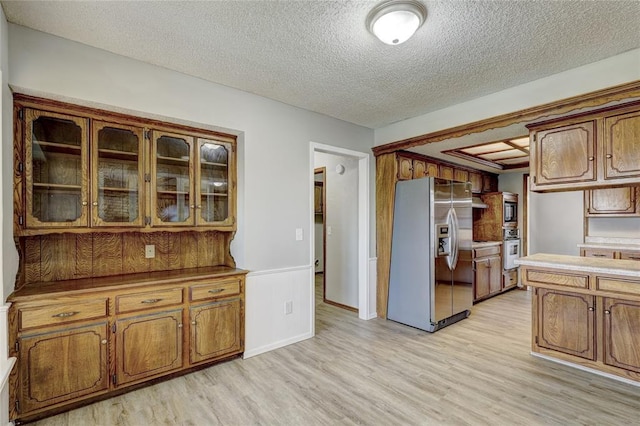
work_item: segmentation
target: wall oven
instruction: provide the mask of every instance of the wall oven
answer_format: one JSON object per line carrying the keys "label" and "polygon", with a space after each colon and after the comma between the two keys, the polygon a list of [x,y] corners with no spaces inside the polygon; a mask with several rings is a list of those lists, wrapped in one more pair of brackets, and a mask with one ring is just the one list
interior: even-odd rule
{"label": "wall oven", "polygon": [[503,245],[504,249],[503,260],[503,269],[508,270],[513,269],[519,267],[513,262],[520,257],[521,241],[518,237],[517,239],[505,239]]}

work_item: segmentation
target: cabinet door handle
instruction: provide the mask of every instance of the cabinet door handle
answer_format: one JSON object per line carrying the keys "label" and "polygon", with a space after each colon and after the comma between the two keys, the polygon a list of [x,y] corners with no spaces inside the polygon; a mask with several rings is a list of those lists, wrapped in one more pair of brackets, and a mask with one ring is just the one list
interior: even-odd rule
{"label": "cabinet door handle", "polygon": [[143,304],[151,304],[156,303],[164,299],[156,298],[154,299],[147,299],[140,302]]}
{"label": "cabinet door handle", "polygon": [[200,209],[203,207],[200,205],[196,205],[196,209]]}
{"label": "cabinet door handle", "polygon": [[226,289],[222,288],[218,288],[220,289],[214,289],[207,291],[210,293],[215,294],[223,292]]}
{"label": "cabinet door handle", "polygon": [[606,310],[603,312],[607,315],[609,315],[611,313],[610,310]]}
{"label": "cabinet door handle", "polygon": [[191,321],[192,326],[193,325],[196,325],[196,321]]}
{"label": "cabinet door handle", "polygon": [[594,161],[594,157],[592,156],[591,156],[587,159],[590,161]]}
{"label": "cabinet door handle", "polygon": [[182,328],[183,326],[183,324],[178,324],[178,328]]}
{"label": "cabinet door handle", "polygon": [[98,202],[96,201],[91,204],[94,206],[98,206]]}
{"label": "cabinet door handle", "polygon": [[82,206],[87,206],[88,204],[88,202],[86,201],[82,201]]}
{"label": "cabinet door handle", "polygon": [[79,313],[78,311],[73,311],[69,312],[64,312],[52,315],[53,318],[65,318],[73,316]]}
{"label": "cabinet door handle", "polygon": [[107,345],[107,340],[105,339],[104,338],[101,342],[101,344],[105,345],[106,343]]}
{"label": "cabinet door handle", "polygon": [[606,158],[609,159],[613,158],[612,157],[612,154],[606,154]]}
{"label": "cabinet door handle", "polygon": [[594,311],[594,307],[588,307],[588,311]]}

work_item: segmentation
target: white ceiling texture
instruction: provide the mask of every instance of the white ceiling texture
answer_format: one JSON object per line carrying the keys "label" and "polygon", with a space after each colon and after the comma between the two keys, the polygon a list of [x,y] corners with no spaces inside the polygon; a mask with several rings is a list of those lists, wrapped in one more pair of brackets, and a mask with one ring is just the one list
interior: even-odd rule
{"label": "white ceiling texture", "polygon": [[609,57],[640,47],[640,1],[467,1],[423,1],[428,11],[426,22],[408,42],[398,46],[385,45],[368,32],[365,23],[367,14],[380,1],[293,1],[187,1],[1,1],[8,21],[92,46],[374,129]]}

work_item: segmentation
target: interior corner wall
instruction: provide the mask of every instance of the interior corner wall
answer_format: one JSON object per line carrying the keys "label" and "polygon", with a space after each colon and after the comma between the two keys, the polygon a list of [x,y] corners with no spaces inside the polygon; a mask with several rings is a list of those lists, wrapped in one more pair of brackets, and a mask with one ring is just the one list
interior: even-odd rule
{"label": "interior corner wall", "polygon": [[[316,152],[314,156],[315,160],[315,167],[326,167],[325,180],[326,202],[325,208],[326,244],[325,296],[327,300],[358,309],[358,159],[350,157],[326,153]],[[343,174],[336,173],[337,165],[343,165],[345,170]]]}
{"label": "interior corner wall", "polygon": [[[239,229],[232,244],[232,253],[236,258],[238,267],[251,271],[247,279],[245,352],[256,354],[312,335],[312,311],[310,291],[314,285],[309,242],[296,240],[296,228],[302,228],[306,241],[311,231],[310,226],[309,141],[341,147],[371,155],[373,130],[180,73],[9,23],[9,82],[17,91],[164,120],[213,128],[240,136],[238,191],[239,195],[238,214]],[[285,302],[294,300],[294,315],[285,316],[283,308]],[[3,179],[3,191],[11,191],[11,180]],[[372,227],[369,233],[375,247],[375,233]],[[372,201],[375,192],[372,181],[370,192]],[[267,334],[262,324],[271,324]],[[372,203],[370,215],[374,214],[375,208]]]}
{"label": "interior corner wall", "polygon": [[510,192],[518,195],[518,208],[517,210],[518,226],[519,231],[521,238],[524,234],[524,217],[523,180],[524,172],[511,172],[498,175],[498,190],[502,192]]}

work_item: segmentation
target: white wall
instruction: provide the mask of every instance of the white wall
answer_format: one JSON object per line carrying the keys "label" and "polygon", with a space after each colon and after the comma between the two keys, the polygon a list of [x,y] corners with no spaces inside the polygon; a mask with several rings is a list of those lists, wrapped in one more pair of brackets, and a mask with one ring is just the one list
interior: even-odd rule
{"label": "white wall", "polygon": [[570,97],[634,81],[640,80],[640,48],[616,56],[495,93],[447,108],[392,124],[375,130],[375,146],[481,120]]}
{"label": "white wall", "polygon": [[[325,274],[326,296],[328,300],[358,309],[358,159],[326,153],[315,152],[315,167],[326,167],[325,183],[326,199],[326,267]],[[342,175],[336,173],[336,167],[339,163],[346,169]]]}
{"label": "white wall", "polygon": [[[239,152],[238,187],[239,191],[238,232],[232,246],[232,252],[239,267],[253,271],[247,282],[246,351],[254,353],[310,336],[312,332],[311,303],[310,291],[313,285],[313,254],[307,241],[310,236],[309,142],[313,142],[342,147],[370,155],[373,138],[372,130],[131,59],[15,25],[9,23],[9,82],[21,91],[117,110],[218,129],[239,135]],[[294,315],[284,316],[283,306],[286,301],[294,301]],[[295,241],[295,228],[303,228],[304,241]],[[11,179],[3,179],[3,190],[11,192]],[[264,334],[264,324],[274,324],[268,334]],[[371,247],[375,245],[375,234],[371,226]],[[376,209],[372,202],[370,217]],[[370,194],[373,201],[373,179]]]}
{"label": "white wall", "polygon": [[573,255],[578,257],[579,251],[577,244],[583,242],[584,223],[583,204],[583,191],[578,191],[542,193],[529,192],[529,247],[528,254],[543,253]]}
{"label": "white wall", "polygon": [[589,222],[588,231],[588,236],[603,237],[630,238],[640,239],[640,218],[588,218]]}

